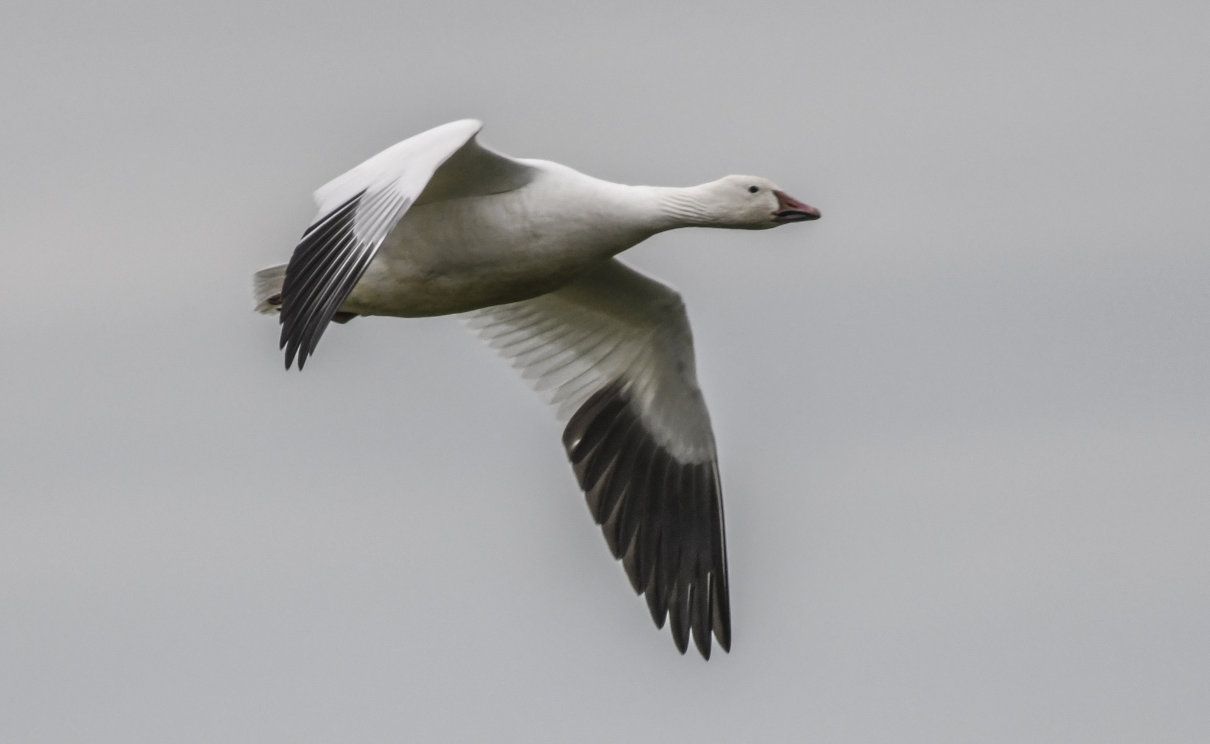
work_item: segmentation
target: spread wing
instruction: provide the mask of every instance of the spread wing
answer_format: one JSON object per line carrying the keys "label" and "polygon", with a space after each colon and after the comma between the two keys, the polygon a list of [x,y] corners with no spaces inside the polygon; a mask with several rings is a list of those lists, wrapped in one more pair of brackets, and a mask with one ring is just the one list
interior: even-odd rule
{"label": "spread wing", "polygon": [[281,346],[285,351],[285,364],[288,369],[296,357],[301,370],[327,326],[352,291],[387,236],[414,204],[486,193],[496,193],[520,187],[530,179],[530,167],[481,147],[474,139],[483,124],[474,120],[460,120],[431,129],[388,148],[315,191],[319,215],[298,243],[288,264],[281,295]]}
{"label": "spread wing", "polygon": [[706,406],[696,381],[691,332],[680,296],[672,290],[611,258],[559,290],[536,298],[471,313],[468,324],[548,396],[566,422],[563,442],[595,521],[602,526],[610,551],[621,561],[636,592],[644,593],[655,624],[660,628],[669,617],[675,645],[684,654],[691,633],[700,654],[709,659],[712,632],[724,650],[730,650],[730,622],[723,511],[715,445]]}

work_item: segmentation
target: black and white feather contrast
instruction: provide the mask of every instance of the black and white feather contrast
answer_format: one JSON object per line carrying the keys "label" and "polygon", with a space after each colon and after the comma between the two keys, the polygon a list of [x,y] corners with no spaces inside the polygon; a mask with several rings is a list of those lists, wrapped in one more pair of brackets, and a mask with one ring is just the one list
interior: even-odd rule
{"label": "black and white feather contrast", "polygon": [[645,595],[653,620],[661,629],[669,616],[673,639],[682,654],[686,650],[691,630],[698,652],[709,659],[711,632],[726,651],[730,646],[728,593],[722,503],[716,462],[682,463],[654,441],[629,399],[624,384],[612,384],[597,392],[577,411],[565,429],[564,444],[593,517],[601,527],[612,555],[622,561],[635,592]]}
{"label": "black and white feather contrast", "polygon": [[623,565],[635,591],[644,595],[657,627],[669,621],[675,644],[683,654],[691,637],[702,656],[709,659],[712,634],[724,651],[730,648],[730,619],[723,511],[717,461],[708,415],[695,378],[691,333],[681,300],[674,291],[612,260],[563,288],[534,299],[483,310],[471,316],[470,325],[551,399],[567,422],[562,440],[594,519],[602,528],[610,551]]}
{"label": "black and white feather contrast", "polygon": [[298,244],[287,267],[280,300],[280,322],[282,326],[279,344],[285,351],[285,365],[288,369],[296,357],[300,370],[313,352],[324,331],[359,281],[386,235],[407,209],[413,199],[388,185],[371,193],[362,189],[309,227]]}
{"label": "black and white feather contrast", "polygon": [[280,315],[285,367],[305,366],[329,324],[360,316],[426,317],[459,313],[555,406],[564,427],[563,443],[592,515],[637,592],[644,595],[657,627],[668,623],[677,648],[685,654],[691,640],[707,659],[713,642],[729,651],[731,632],[721,484],[709,414],[696,379],[693,340],[684,307],[676,291],[625,266],[615,256],[654,235],[681,227],[764,229],[819,219],[820,211],[792,197],[767,178],[735,174],[693,186],[634,186],[602,180],[547,160],[510,158],[478,143],[482,122],[465,118],[429,129],[384,149],[314,191],[317,215],[298,243],[288,264],[264,268],[253,277],[256,310]]}

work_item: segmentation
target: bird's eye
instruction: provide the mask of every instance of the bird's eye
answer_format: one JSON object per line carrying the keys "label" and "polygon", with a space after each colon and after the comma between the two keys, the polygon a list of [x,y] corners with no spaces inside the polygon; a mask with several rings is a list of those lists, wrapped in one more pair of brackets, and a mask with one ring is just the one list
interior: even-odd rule
{"label": "bird's eye", "polygon": [[759,190],[758,186],[753,185],[748,188],[748,192],[753,194],[757,193]]}

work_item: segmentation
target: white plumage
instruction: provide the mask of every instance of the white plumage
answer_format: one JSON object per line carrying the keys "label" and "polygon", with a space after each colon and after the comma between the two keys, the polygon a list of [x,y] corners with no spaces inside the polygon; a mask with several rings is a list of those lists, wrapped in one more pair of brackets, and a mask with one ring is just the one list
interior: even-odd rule
{"label": "white plumage", "polygon": [[549,161],[511,159],[477,143],[480,122],[465,119],[440,126],[390,147],[316,190],[318,215],[297,246],[290,263],[256,273],[257,310],[280,313],[287,368],[296,360],[301,370],[328,324],[362,315],[419,316],[467,312],[467,322],[548,397],[565,423],[564,443],[594,518],[660,627],[669,618],[675,642],[684,653],[690,637],[708,659],[712,634],[726,650],[731,642],[721,493],[713,434],[695,374],[692,338],[683,303],[675,291],[624,266],[613,256],[661,231],[689,225],[757,229],[819,218],[818,211],[786,195],[766,179],[738,175],[687,188],[630,186],[602,181]]}

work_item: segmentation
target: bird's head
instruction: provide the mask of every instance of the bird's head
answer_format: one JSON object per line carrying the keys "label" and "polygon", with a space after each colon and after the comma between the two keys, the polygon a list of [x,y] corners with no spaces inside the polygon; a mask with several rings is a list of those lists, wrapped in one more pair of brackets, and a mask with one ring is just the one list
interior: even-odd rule
{"label": "bird's head", "polygon": [[710,215],[712,224],[722,227],[746,229],[765,229],[788,223],[815,220],[821,217],[820,211],[788,195],[770,180],[756,176],[730,175],[695,188],[696,196],[705,212]]}

